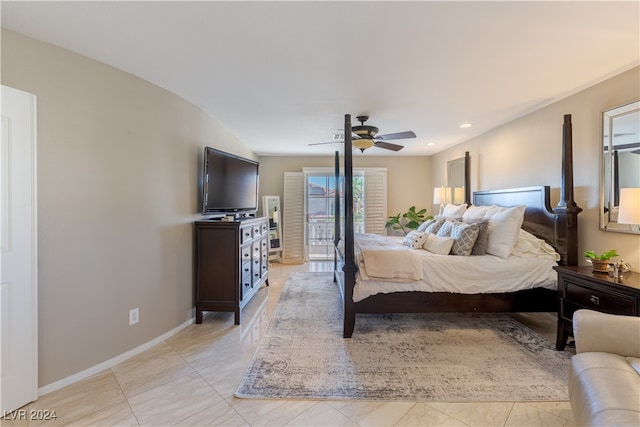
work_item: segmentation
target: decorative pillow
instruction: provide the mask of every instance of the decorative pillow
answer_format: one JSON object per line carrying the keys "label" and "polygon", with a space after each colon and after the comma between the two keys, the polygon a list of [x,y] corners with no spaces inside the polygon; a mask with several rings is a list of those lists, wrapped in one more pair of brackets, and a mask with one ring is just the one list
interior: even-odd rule
{"label": "decorative pillow", "polygon": [[425,232],[425,229],[436,222],[438,220],[434,219],[432,219],[426,221],[421,224],[420,225],[416,230],[417,231],[421,232]]}
{"label": "decorative pillow", "polygon": [[447,204],[444,208],[443,213],[441,216],[445,218],[458,218],[462,217],[467,208],[466,204],[459,205]]}
{"label": "decorative pillow", "polygon": [[488,235],[488,229],[489,221],[482,219],[469,219],[463,221],[466,223],[478,227],[478,235],[475,242],[470,255],[486,255],[486,250]]}
{"label": "decorative pillow", "polygon": [[428,235],[427,233],[416,231],[418,230],[413,230],[407,234],[403,240],[404,245],[414,249],[420,249],[423,245]]}
{"label": "decorative pillow", "polygon": [[459,223],[452,225],[451,236],[454,240],[451,250],[451,254],[462,256],[469,256],[471,253],[479,232],[479,226],[475,224]]}
{"label": "decorative pillow", "polygon": [[506,259],[511,253],[517,239],[523,222],[526,206],[522,205],[510,208],[506,208],[492,215],[489,219],[487,245],[486,252]]}
{"label": "decorative pillow", "polygon": [[445,218],[439,217],[435,219],[434,218],[434,222],[426,227],[423,231],[426,233],[431,234],[437,234],[439,230],[445,222]]}
{"label": "decorative pillow", "polygon": [[428,234],[427,239],[423,245],[423,249],[436,254],[443,255],[447,255],[450,253],[454,240],[452,237],[440,237],[434,234]]}
{"label": "decorative pillow", "polygon": [[455,224],[456,223],[452,220],[445,220],[437,232],[437,236],[442,237],[447,237],[451,236],[452,229]]}

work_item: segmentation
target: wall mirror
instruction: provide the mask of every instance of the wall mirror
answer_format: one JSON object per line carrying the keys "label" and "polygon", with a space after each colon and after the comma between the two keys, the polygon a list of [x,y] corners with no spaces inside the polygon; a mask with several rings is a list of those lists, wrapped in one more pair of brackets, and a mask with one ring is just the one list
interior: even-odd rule
{"label": "wall mirror", "polygon": [[629,201],[628,196],[640,192],[640,101],[636,101],[602,112],[602,133],[603,137],[600,143],[602,151],[600,194],[600,228],[607,231],[622,232],[640,234],[639,208],[637,199]]}
{"label": "wall mirror", "polygon": [[469,169],[470,167],[469,163],[470,161],[469,152],[466,152],[464,157],[452,160],[447,162],[447,190],[452,196],[449,200],[454,204],[470,203]]}

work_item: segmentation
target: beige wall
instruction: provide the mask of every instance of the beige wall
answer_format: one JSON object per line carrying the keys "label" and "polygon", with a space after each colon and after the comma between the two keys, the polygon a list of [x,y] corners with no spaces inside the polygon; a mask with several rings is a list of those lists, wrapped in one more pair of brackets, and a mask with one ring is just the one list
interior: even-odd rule
{"label": "beige wall", "polygon": [[[197,218],[197,183],[202,147],[208,145],[247,157],[256,158],[250,150],[207,114],[176,96],[131,75],[58,48],[2,30],[2,83],[37,95],[38,109],[39,313],[39,383],[43,386],[77,373],[141,345],[188,321],[193,316],[193,220]],[[472,189],[484,189],[546,184],[558,189],[562,114],[572,112],[574,125],[576,198],[585,211],[580,218],[580,250],[616,248],[639,269],[639,237],[598,231],[598,155],[599,113],[606,108],[639,98],[638,89],[638,68],[498,129],[432,157],[380,157],[354,156],[354,167],[386,167],[388,171],[388,214],[404,211],[410,206],[428,207],[431,214],[433,188],[446,182],[445,162],[463,155],[465,150],[472,151]],[[282,195],[284,171],[299,171],[304,166],[333,166],[333,157],[260,157],[260,194]],[[128,310],[140,307],[140,324],[128,327]]]}
{"label": "beige wall", "polygon": [[[361,167],[383,167],[387,169],[387,211],[388,215],[394,215],[400,212],[406,212],[410,206],[415,205],[418,209],[427,208],[429,214],[434,214],[432,203],[433,195],[430,172],[431,164],[431,157],[402,157],[368,156],[364,155],[354,155],[354,168]],[[270,156],[260,158],[260,195],[280,195],[282,203],[284,207],[283,189],[284,183],[284,172],[300,172],[303,167],[328,167],[334,169],[334,157],[300,157]]]}
{"label": "beige wall", "polygon": [[[209,145],[247,157],[255,157],[246,146],[199,109],[172,94],[131,75],[67,51],[2,30],[2,83],[37,95],[38,139],[39,322],[39,385],[44,386],[110,359],[161,335],[188,321],[193,315],[193,222],[196,216],[198,170],[203,146]],[[139,306],[140,324],[128,327],[128,311]]]}
{"label": "beige wall", "polygon": [[471,161],[472,190],[506,188],[540,185],[550,185],[553,190],[552,207],[558,204],[561,181],[561,153],[563,114],[572,114],[575,200],[584,211],[579,215],[579,251],[616,249],[625,260],[632,263],[634,271],[640,271],[640,235],[606,232],[599,229],[599,200],[601,140],[601,112],[607,109],[640,99],[640,66],[628,71],[480,136],[433,156],[432,161],[432,179],[436,185],[445,172],[446,161],[459,157],[470,150]]}

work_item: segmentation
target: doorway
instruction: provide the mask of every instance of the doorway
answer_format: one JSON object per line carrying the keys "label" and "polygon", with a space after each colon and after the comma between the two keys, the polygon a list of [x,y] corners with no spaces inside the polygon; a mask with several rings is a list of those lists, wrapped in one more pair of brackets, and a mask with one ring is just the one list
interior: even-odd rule
{"label": "doorway", "polygon": [[[336,216],[335,195],[335,176],[328,173],[306,173],[306,199],[305,203],[306,209],[306,240],[308,261],[332,260],[334,255],[335,221]],[[354,205],[354,226],[356,232],[364,232],[365,227],[364,222],[365,215],[364,192],[364,175],[355,175],[353,179]],[[340,203],[343,204],[343,195],[340,193]]]}
{"label": "doorway", "polygon": [[1,86],[2,107],[0,171],[1,193],[1,247],[0,326],[1,348],[0,367],[1,385],[0,404],[3,415],[37,399],[38,387],[37,304],[37,273],[36,142],[36,96],[13,88]]}

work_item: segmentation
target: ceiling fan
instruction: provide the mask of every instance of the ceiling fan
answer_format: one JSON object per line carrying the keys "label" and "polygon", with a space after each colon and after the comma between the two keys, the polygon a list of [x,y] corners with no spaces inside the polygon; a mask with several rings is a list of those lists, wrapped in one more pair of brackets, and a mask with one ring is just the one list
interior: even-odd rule
{"label": "ceiling fan", "polygon": [[[375,147],[396,151],[401,150],[404,146],[387,142],[387,141],[392,140],[415,138],[416,136],[413,131],[407,131],[381,135],[377,135],[379,129],[374,126],[364,124],[369,118],[369,116],[361,115],[356,118],[361,124],[352,127],[352,146],[358,149],[362,152],[368,148]],[[345,141],[332,141],[334,142],[313,143],[308,145],[315,145],[330,144],[338,142],[342,143]]]}

